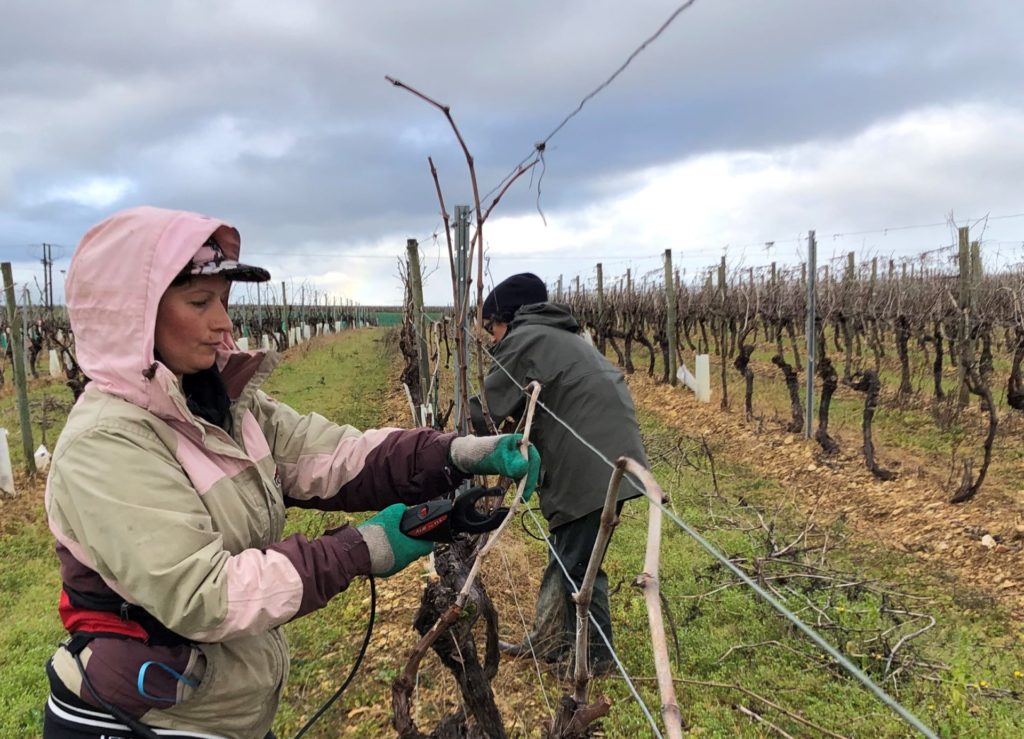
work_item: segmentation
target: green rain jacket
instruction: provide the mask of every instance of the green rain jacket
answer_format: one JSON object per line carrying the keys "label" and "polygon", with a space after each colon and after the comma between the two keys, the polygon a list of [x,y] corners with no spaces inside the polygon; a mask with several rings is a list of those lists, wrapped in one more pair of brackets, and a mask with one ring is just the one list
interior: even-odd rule
{"label": "green rain jacket", "polygon": [[[522,306],[515,315],[504,338],[491,348],[492,367],[484,382],[490,416],[497,423],[506,417],[520,418],[527,399],[520,387],[536,379],[542,386],[540,401],[610,460],[627,455],[646,467],[646,458],[631,396],[621,372],[579,335],[579,325],[566,307],[549,302]],[[602,507],[612,469],[538,404],[530,437],[542,456],[542,475],[538,492],[542,512],[552,529],[578,519]],[[476,433],[488,433],[478,398],[471,399],[472,420]],[[631,484],[629,476],[620,486],[619,501],[639,496],[643,486]]]}

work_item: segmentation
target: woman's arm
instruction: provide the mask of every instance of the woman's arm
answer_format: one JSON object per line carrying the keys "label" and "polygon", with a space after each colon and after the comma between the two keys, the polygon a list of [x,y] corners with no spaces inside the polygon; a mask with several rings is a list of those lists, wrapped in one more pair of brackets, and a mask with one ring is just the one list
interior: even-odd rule
{"label": "woman's arm", "polygon": [[238,525],[245,527],[246,509],[231,498],[204,501],[207,496],[238,495],[227,480],[200,495],[166,445],[152,433],[119,425],[94,428],[65,445],[53,461],[46,502],[51,530],[77,563],[98,573],[107,585],[128,602],[138,604],[174,632],[198,641],[218,641],[263,632],[324,605],[332,596],[345,589],[353,577],[371,572],[370,553],[358,530],[345,527],[311,541],[300,535],[233,553],[225,549],[223,535],[215,529],[208,505],[239,506]]}
{"label": "woman's arm", "polygon": [[316,413],[304,415],[260,392],[256,392],[253,413],[267,441],[281,477],[286,503],[302,507],[348,511],[379,510],[396,502],[414,504],[449,492],[468,476],[454,467],[449,460],[449,450],[454,434],[445,434],[429,429],[384,428],[360,432],[352,427],[335,424]]}

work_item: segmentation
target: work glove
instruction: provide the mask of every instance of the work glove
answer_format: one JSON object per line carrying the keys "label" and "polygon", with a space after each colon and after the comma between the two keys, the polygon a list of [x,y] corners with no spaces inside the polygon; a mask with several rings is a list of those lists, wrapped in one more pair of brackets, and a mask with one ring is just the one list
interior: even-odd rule
{"label": "work glove", "polygon": [[400,532],[400,523],[407,507],[399,502],[382,510],[359,526],[358,530],[366,543],[369,551],[371,563],[371,575],[387,577],[400,571],[417,559],[432,552],[433,542],[411,538]]}
{"label": "work glove", "polygon": [[523,458],[518,445],[522,439],[522,434],[505,434],[485,437],[469,436],[457,437],[452,441],[449,452],[450,461],[461,471],[472,474],[498,474],[518,480],[526,476],[526,482],[523,495],[523,501],[529,501],[536,488],[540,470],[540,455],[532,443],[528,447],[528,460]]}

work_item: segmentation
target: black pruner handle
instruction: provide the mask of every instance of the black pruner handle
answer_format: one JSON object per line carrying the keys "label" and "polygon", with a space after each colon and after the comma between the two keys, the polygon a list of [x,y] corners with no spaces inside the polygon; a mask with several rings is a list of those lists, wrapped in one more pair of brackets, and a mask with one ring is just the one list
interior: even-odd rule
{"label": "black pruner handle", "polygon": [[483,514],[476,509],[476,504],[482,497],[492,497],[500,499],[504,496],[504,489],[500,487],[489,488],[481,487],[474,487],[457,497],[453,503],[453,507],[451,527],[454,533],[479,534],[489,532],[498,528],[510,510],[504,507],[497,508],[488,514]]}
{"label": "black pruner handle", "polygon": [[400,531],[406,536],[416,539],[438,542],[452,542],[454,534],[451,524],[452,501],[442,498],[411,506],[407,508],[400,522]]}

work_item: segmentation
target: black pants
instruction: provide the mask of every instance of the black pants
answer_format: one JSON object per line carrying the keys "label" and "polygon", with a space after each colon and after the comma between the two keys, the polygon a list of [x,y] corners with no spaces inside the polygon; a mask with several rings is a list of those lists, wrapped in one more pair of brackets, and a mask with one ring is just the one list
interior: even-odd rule
{"label": "black pants", "polygon": [[[600,527],[601,510],[597,510],[581,518],[553,529],[549,533],[557,558],[549,550],[549,560],[544,575],[544,582],[550,582],[549,578],[556,580],[560,585],[565,606],[563,634],[566,643],[574,646],[576,630],[576,604],[571,597],[582,582]],[[590,611],[604,635],[612,642],[612,628],[609,608],[607,575],[601,567],[595,580]],[[610,657],[609,649],[591,622],[589,648],[592,662]],[[567,580],[558,560],[564,565],[572,580]]]}

